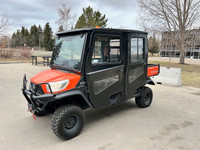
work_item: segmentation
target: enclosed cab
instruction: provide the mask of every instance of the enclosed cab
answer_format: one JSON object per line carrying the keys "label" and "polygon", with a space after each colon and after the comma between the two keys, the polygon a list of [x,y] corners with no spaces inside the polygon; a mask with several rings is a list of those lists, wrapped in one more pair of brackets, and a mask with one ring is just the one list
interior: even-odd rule
{"label": "enclosed cab", "polygon": [[65,140],[70,139],[78,135],[83,127],[85,118],[83,110],[89,108],[101,108],[116,104],[130,99],[135,98],[136,104],[140,107],[144,108],[150,106],[153,97],[152,90],[144,85],[149,84],[154,84],[150,77],[159,74],[159,65],[147,64],[148,60],[148,44],[147,33],[141,31],[121,29],[89,28],[91,29],[81,29],[58,33],[57,36],[53,52],[51,62],[50,69],[39,73],[30,79],[29,89],[27,86],[26,76],[24,76],[22,91],[28,103],[29,110],[37,116],[42,116],[53,112],[52,123],[52,128],[55,134],[60,138]]}

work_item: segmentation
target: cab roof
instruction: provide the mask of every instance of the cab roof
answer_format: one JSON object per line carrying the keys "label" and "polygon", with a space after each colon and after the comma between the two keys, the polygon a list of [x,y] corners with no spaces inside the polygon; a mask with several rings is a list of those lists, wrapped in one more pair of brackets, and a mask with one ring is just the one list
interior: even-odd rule
{"label": "cab roof", "polygon": [[77,32],[81,32],[96,31],[111,32],[119,32],[134,33],[132,32],[136,33],[139,33],[148,34],[147,32],[136,30],[128,29],[124,29],[110,28],[80,28],[82,29],[77,29],[69,30],[61,32],[56,33],[56,35],[68,34],[72,34]]}

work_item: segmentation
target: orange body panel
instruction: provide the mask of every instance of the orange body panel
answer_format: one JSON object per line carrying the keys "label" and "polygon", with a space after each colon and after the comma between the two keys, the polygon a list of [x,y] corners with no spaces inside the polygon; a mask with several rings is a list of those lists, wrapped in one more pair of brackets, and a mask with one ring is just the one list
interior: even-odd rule
{"label": "orange body panel", "polygon": [[[31,82],[35,83],[36,84],[44,83],[55,82],[64,80],[68,79],[69,81],[69,82],[68,86],[64,89],[58,92],[54,92],[54,94],[57,93],[63,92],[74,88],[77,84],[79,81],[81,77],[82,76],[72,73],[68,73],[53,69],[48,69],[50,70],[46,70],[39,73],[33,77],[31,78]],[[46,85],[42,85],[42,86],[44,93],[48,93],[50,92],[47,92]]]}
{"label": "orange body panel", "polygon": [[148,67],[147,74],[148,77],[154,76],[159,74],[159,66],[151,66],[153,67]]}

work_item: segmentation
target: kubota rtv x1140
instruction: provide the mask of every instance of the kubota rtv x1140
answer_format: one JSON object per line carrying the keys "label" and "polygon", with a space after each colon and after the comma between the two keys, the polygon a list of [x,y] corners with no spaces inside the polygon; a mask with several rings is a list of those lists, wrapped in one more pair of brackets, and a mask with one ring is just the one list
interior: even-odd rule
{"label": "kubota rtv x1140", "polygon": [[148,44],[147,33],[133,30],[119,29],[92,28],[88,29],[81,29],[58,33],[57,36],[51,60],[50,69],[39,73],[31,78],[29,88],[27,88],[27,83],[26,76],[24,76],[22,90],[25,97],[28,102],[28,107],[31,112],[37,116],[42,116],[52,112],[53,115],[51,123],[53,131],[58,137],[64,140],[70,139],[78,135],[81,131],[84,125],[85,117],[83,110],[90,108],[101,108],[113,105],[134,98],[137,106],[144,108],[150,106],[153,97],[152,90],[144,85],[149,84],[154,84],[152,80],[148,77],[159,74],[159,65],[148,65]]}

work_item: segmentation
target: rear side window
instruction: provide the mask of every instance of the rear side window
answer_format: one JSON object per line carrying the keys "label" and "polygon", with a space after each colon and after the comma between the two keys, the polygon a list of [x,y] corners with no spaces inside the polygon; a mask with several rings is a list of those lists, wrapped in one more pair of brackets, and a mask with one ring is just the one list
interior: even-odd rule
{"label": "rear side window", "polygon": [[98,64],[103,64],[120,63],[121,61],[121,51],[120,53],[121,47],[121,41],[120,37],[112,36],[104,36],[100,35],[95,37],[95,41],[94,46],[92,58],[91,62],[93,65]]}
{"label": "rear side window", "polygon": [[144,39],[142,38],[131,38],[130,43],[130,57],[131,63],[138,62],[140,62],[144,60]]}

